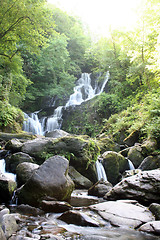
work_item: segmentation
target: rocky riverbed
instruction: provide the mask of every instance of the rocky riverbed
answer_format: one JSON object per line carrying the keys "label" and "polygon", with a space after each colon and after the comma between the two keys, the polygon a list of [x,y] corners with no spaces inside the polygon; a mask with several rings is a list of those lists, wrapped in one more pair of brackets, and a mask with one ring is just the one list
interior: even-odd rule
{"label": "rocky riverbed", "polygon": [[[0,239],[4,240],[8,239],[12,240],[51,239],[49,240],[60,239],[88,239],[93,240],[100,239],[119,239],[123,240],[134,239],[146,240],[159,239],[160,232],[160,156],[157,151],[158,147],[154,140],[148,140],[140,144],[136,143],[129,147],[122,147],[104,135],[96,139],[91,139],[87,136],[81,136],[71,135],[58,138],[50,137],[31,137],[35,139],[28,140],[24,137],[14,139],[8,135],[1,143],[2,150],[0,151],[1,159],[5,159],[6,166],[6,170],[16,175],[16,181],[10,179],[2,173],[0,175]],[[95,164],[97,157],[102,163],[107,174],[108,180],[98,180],[97,169]],[[130,170],[130,162],[128,158],[132,160],[137,169]]]}

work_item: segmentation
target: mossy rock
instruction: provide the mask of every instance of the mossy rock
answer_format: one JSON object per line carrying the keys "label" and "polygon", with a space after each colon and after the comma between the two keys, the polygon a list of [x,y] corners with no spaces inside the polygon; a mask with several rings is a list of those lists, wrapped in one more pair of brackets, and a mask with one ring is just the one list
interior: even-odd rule
{"label": "mossy rock", "polygon": [[118,153],[113,151],[108,151],[102,154],[103,161],[103,165],[106,172],[108,181],[115,185],[119,180],[120,175],[126,170],[128,169],[128,161],[125,157]]}
{"label": "mossy rock", "polygon": [[100,148],[101,154],[107,151],[114,151],[119,152],[120,150],[120,146],[112,140],[112,139],[105,135],[105,134],[106,133],[102,134],[97,138],[97,142]]}
{"label": "mossy rock", "polygon": [[35,158],[35,162],[38,164],[42,164],[45,160],[52,156],[57,155],[65,156],[70,162],[70,166],[71,165],[79,172],[83,175],[88,178],[93,182],[96,182],[97,180],[96,172],[94,164],[97,159],[98,155],[100,154],[100,150],[98,145],[97,142],[87,136],[78,136],[74,135],[76,136],[67,136],[62,138],[56,139],[51,138],[49,139],[43,138],[45,139],[36,139],[32,141],[26,142],[22,147],[22,151],[29,154],[31,156]]}
{"label": "mossy rock", "polygon": [[142,149],[140,145],[136,145],[134,146],[129,149],[127,157],[130,159],[135,167],[136,168],[138,168],[140,164],[141,164],[144,159],[143,152],[142,154]]}

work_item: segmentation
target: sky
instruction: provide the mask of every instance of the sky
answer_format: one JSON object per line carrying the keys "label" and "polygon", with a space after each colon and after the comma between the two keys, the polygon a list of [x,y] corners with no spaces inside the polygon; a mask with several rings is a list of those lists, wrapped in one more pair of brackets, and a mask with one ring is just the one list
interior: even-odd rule
{"label": "sky", "polygon": [[139,4],[140,4],[141,0],[46,0],[50,3],[52,3],[63,10],[73,15],[79,16],[84,21],[82,22],[87,23],[92,33],[103,35],[108,35],[109,29],[115,29],[124,28],[128,30],[132,29],[137,19],[136,9]]}

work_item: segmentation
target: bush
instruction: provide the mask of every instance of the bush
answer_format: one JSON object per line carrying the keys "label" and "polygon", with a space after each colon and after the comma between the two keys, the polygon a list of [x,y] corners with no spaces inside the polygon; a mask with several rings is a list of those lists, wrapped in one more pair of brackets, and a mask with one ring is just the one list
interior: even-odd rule
{"label": "bush", "polygon": [[10,105],[7,101],[0,101],[0,131],[7,132],[17,132],[21,131],[23,123],[24,118],[23,117],[23,113],[20,109]]}

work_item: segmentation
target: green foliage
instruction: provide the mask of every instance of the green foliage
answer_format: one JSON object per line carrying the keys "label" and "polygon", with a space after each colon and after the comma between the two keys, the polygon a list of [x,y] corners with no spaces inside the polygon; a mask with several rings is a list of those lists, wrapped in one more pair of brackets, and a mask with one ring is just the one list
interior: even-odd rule
{"label": "green foliage", "polygon": [[136,103],[130,107],[118,114],[112,115],[106,122],[103,131],[113,136],[116,135],[121,132],[126,136],[136,130],[140,131],[142,139],[143,138],[154,138],[160,141],[160,131],[159,127],[160,121],[160,104],[159,91],[155,92],[152,92],[145,95],[141,100],[141,101]]}
{"label": "green foliage", "polygon": [[7,101],[0,101],[0,129],[1,131],[14,132],[19,132],[21,130],[23,122],[23,112],[19,109],[15,107],[10,105]]}

